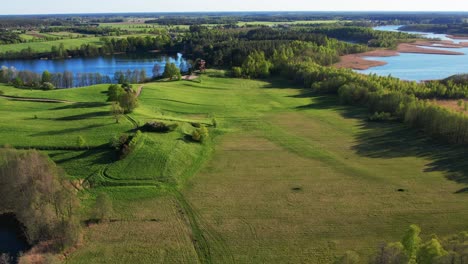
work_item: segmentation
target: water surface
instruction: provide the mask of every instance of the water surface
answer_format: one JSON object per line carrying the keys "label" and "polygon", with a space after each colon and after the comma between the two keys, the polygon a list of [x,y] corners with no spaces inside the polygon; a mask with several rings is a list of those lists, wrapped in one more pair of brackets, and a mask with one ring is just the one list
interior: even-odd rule
{"label": "water surface", "polygon": [[0,255],[6,253],[13,257],[13,260],[16,260],[16,256],[21,252],[26,252],[29,248],[29,246],[25,239],[22,235],[23,229],[22,231],[21,225],[12,214],[4,214],[0,216]]}
{"label": "water surface", "polygon": [[187,71],[190,66],[188,62],[183,58],[182,54],[178,54],[175,56],[164,55],[152,53],[148,53],[144,54],[129,54],[108,56],[104,56],[89,58],[75,58],[60,60],[41,60],[37,59],[33,60],[0,60],[0,66],[14,67],[19,70],[29,70],[37,73],[41,73],[46,70],[53,73],[69,71],[75,74],[80,73],[99,73],[102,75],[107,75],[112,79],[116,71],[138,70],[145,69],[148,76],[152,76],[152,71],[155,64],[160,65],[160,74],[164,71],[166,61],[173,63],[183,71]]}
{"label": "water surface", "polygon": [[[468,73],[468,48],[454,48],[450,49],[444,48],[430,47],[436,49],[448,50],[465,53],[462,55],[450,55],[428,54],[402,53],[398,56],[386,57],[366,57],[366,59],[388,62],[386,65],[375,67],[357,72],[368,74],[375,74],[383,76],[391,75],[391,76],[406,80],[418,81],[442,79],[451,76],[455,74]],[[443,40],[450,40],[459,43],[467,40],[453,40],[443,34],[438,34],[419,32],[408,32],[419,34],[427,38],[439,38]],[[383,26],[381,27],[376,27],[375,30],[398,31],[399,26]]]}

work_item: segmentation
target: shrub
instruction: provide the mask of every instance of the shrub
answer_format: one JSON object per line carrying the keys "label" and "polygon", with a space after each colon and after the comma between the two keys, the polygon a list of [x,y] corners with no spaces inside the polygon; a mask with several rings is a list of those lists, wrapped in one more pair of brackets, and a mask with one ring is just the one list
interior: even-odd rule
{"label": "shrub", "polygon": [[142,125],[141,130],[147,132],[151,132],[166,133],[174,131],[178,126],[177,124],[171,124],[169,125],[162,122],[147,122],[143,127]]}
{"label": "shrub", "polygon": [[135,147],[139,139],[142,135],[141,131],[137,131],[137,132],[134,136],[130,136],[126,134],[122,134],[119,136],[115,136],[111,138],[109,142],[109,146],[114,149],[117,153],[119,160],[123,159],[131,153]]}
{"label": "shrub", "polygon": [[46,90],[54,90],[56,88],[52,83],[48,82],[44,82],[41,86],[41,89]]}
{"label": "shrub", "polygon": [[12,82],[12,83],[15,88],[19,88],[24,86],[24,83],[22,79],[18,77],[16,77]]}
{"label": "shrub", "polygon": [[192,122],[191,125],[196,128],[200,128],[201,126],[201,124],[196,122]]}
{"label": "shrub", "polygon": [[369,116],[368,120],[371,121],[388,121],[393,119],[391,114],[386,112],[375,112],[373,115]]}
{"label": "shrub", "polygon": [[204,126],[200,126],[202,127],[195,129],[192,133],[192,140],[196,141],[197,142],[203,143],[209,137],[209,133],[208,129]]}
{"label": "shrub", "polygon": [[125,134],[121,134],[120,136],[116,136],[112,137],[109,143],[109,144],[113,149],[117,150],[117,151],[121,149],[124,144],[129,140],[129,135]]}
{"label": "shrub", "polygon": [[232,70],[232,77],[237,78],[243,77],[242,76],[242,68],[240,67],[233,67]]}

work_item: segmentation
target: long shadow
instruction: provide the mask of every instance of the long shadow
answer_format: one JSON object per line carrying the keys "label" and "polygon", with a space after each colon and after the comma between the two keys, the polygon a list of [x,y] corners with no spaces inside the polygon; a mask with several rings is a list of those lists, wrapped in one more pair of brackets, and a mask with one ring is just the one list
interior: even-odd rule
{"label": "long shadow", "polygon": [[[356,137],[356,144],[353,148],[358,154],[366,157],[377,158],[420,157],[431,160],[426,166],[425,171],[439,171],[444,173],[446,178],[455,182],[464,184],[468,184],[468,148],[465,146],[452,145],[432,139],[421,131],[396,121],[378,122],[369,122],[366,118],[368,114],[366,110],[362,108],[353,106],[339,106],[336,97],[329,97],[325,96],[313,98],[316,103],[303,107],[307,109],[323,109],[329,106],[329,108],[338,109],[341,114],[346,117],[357,118],[362,120],[361,127],[361,132]],[[468,193],[468,188],[463,188],[455,193]]]}
{"label": "long shadow", "polygon": [[51,110],[63,110],[72,109],[91,108],[95,108],[105,106],[109,103],[101,102],[80,102],[82,103],[78,103],[70,104],[66,105],[50,109]]}
{"label": "long shadow", "polygon": [[[293,97],[310,97],[312,100],[311,104],[302,106],[296,107],[297,110],[306,110],[315,109],[319,110],[328,109],[332,109],[337,111],[343,116],[347,118],[353,118],[361,120],[361,132],[355,138],[357,143],[352,147],[359,155],[374,158],[420,157],[431,160],[426,166],[425,171],[438,171],[443,172],[446,178],[455,182],[464,184],[468,184],[468,148],[464,146],[451,145],[433,140],[421,131],[409,127],[402,123],[396,121],[380,122],[373,122],[367,121],[368,114],[367,109],[361,107],[340,105],[337,96],[313,96],[309,90],[302,90],[301,94]],[[456,191],[456,193],[468,193],[468,187]]]}
{"label": "long shadow", "polygon": [[[227,90],[229,89],[216,87],[201,86],[190,83],[184,83],[181,85],[185,86],[201,89],[218,90]],[[195,81],[194,83],[196,83]]]}
{"label": "long shadow", "polygon": [[64,117],[56,118],[53,120],[60,121],[69,121],[80,120],[85,119],[99,117],[108,116],[111,114],[107,111],[96,111],[98,112],[93,112],[76,115],[68,116]]}
{"label": "long shadow", "polygon": [[[190,105],[203,106],[210,106],[210,105],[206,104],[202,104],[192,103],[176,100],[163,98],[152,98],[152,99],[161,101],[165,101],[178,103]],[[211,107],[212,106],[214,105],[211,105]]]}
{"label": "long shadow", "polygon": [[64,152],[68,153],[69,151],[60,152],[54,153],[49,154],[50,158],[54,160],[58,164],[59,164],[75,160],[85,159],[91,156],[93,157],[93,163],[98,164],[108,164],[113,162],[117,160],[117,156],[115,152],[110,149],[107,145],[103,145],[96,148],[93,148],[83,152],[78,152],[80,153],[75,156],[67,158],[58,159],[59,156],[64,154]]}
{"label": "long shadow", "polygon": [[86,130],[101,127],[109,125],[107,124],[94,124],[90,125],[77,128],[70,128],[52,131],[47,131],[41,132],[34,134],[29,135],[33,137],[38,136],[44,136],[61,135],[69,133],[77,132]]}

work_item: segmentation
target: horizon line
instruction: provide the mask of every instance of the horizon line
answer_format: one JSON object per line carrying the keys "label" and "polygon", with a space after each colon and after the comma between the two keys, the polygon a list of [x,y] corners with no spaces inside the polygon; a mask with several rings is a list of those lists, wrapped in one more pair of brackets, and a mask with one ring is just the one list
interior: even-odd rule
{"label": "horizon line", "polygon": [[194,14],[201,13],[199,14],[220,13],[275,13],[286,13],[290,12],[297,13],[468,13],[468,10],[462,10],[464,11],[456,10],[403,10],[338,10],[307,10],[309,11],[301,10],[253,10],[247,11],[237,10],[233,11],[225,10],[218,11],[143,11],[121,12],[81,12],[59,13],[22,13],[0,14],[0,17],[5,16],[21,16],[60,15],[108,15],[131,14]]}

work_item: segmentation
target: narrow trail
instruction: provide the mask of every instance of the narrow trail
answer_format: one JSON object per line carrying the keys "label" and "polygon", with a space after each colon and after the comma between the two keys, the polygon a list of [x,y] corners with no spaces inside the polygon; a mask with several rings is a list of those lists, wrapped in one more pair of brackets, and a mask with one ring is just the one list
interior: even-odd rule
{"label": "narrow trail", "polygon": [[14,96],[0,95],[0,98],[9,99],[7,100],[22,101],[34,102],[51,103],[68,103],[72,104],[73,103],[78,103],[73,101],[55,99],[37,98],[19,97]]}
{"label": "narrow trail", "polygon": [[142,86],[139,86],[136,92],[136,97],[139,97],[141,94],[142,90],[144,87],[144,85],[140,85]]}

